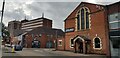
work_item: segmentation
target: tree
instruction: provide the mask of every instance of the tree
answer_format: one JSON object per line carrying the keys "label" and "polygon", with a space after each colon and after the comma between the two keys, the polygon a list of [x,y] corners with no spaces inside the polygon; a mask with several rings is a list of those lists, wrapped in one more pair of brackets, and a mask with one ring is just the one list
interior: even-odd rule
{"label": "tree", "polygon": [[3,39],[2,40],[6,42],[8,40],[9,40],[10,35],[6,26],[2,23],[2,37]]}

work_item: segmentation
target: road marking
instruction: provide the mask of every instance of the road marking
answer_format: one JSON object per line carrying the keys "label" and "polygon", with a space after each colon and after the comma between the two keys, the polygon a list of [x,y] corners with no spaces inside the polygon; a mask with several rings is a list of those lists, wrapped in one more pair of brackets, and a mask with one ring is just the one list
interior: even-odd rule
{"label": "road marking", "polygon": [[44,52],[41,50],[33,50],[36,52]]}
{"label": "road marking", "polygon": [[36,51],[40,51],[38,50],[33,50]]}

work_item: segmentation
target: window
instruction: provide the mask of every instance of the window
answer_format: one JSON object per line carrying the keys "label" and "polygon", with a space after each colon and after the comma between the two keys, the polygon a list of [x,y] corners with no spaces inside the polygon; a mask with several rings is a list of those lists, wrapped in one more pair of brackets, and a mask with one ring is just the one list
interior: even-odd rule
{"label": "window", "polygon": [[94,39],[94,44],[93,42],[94,46],[94,49],[101,49],[102,47],[101,46],[101,42],[100,37],[99,39],[98,37]]}
{"label": "window", "polygon": [[31,34],[32,38],[34,38],[34,34]]}
{"label": "window", "polygon": [[120,48],[119,46],[120,44],[119,45],[120,40],[115,40],[111,41],[113,42],[113,48]]}
{"label": "window", "polygon": [[77,25],[76,28],[77,26],[77,30],[83,30],[91,28],[90,27],[90,18],[88,17],[90,17],[89,13],[90,13],[89,9],[85,7],[84,7],[80,9],[77,14],[77,23],[76,21]]}
{"label": "window", "polygon": [[115,14],[111,14],[108,16],[109,22],[109,23],[110,28],[108,29],[115,29],[120,28],[120,16],[119,18],[120,14],[119,16],[120,13],[113,13]]}
{"label": "window", "polygon": [[116,14],[112,14],[108,16],[109,20],[109,22],[118,21],[119,19],[119,15],[120,13],[114,13]]}
{"label": "window", "polygon": [[95,38],[95,48],[100,48],[100,42],[99,38]]}
{"label": "window", "polygon": [[42,34],[39,34],[39,37],[42,37]]}
{"label": "window", "polygon": [[81,29],[84,29],[85,25],[84,22],[85,24],[84,19],[84,9],[81,9]]}
{"label": "window", "polygon": [[52,38],[52,35],[47,35],[48,40],[50,38]]}
{"label": "window", "polygon": [[74,39],[71,39],[70,42],[70,46],[71,48],[74,47]]}
{"label": "window", "polygon": [[89,14],[87,8],[86,11],[86,29],[89,29]]}
{"label": "window", "polygon": [[78,26],[77,30],[80,30],[80,16],[78,11],[77,18],[77,28]]}
{"label": "window", "polygon": [[110,23],[110,29],[113,29],[120,28],[120,22],[113,22],[115,23]]}
{"label": "window", "polygon": [[58,46],[62,46],[62,41],[59,41],[58,44]]}
{"label": "window", "polygon": [[14,29],[17,29],[18,26],[17,23],[14,23]]}
{"label": "window", "polygon": [[110,30],[109,34],[111,37],[114,36],[120,36],[120,30]]}

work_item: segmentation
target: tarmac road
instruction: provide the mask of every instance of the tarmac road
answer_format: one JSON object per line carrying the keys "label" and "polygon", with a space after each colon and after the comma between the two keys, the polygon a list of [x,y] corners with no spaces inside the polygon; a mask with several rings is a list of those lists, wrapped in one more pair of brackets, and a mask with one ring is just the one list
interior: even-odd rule
{"label": "tarmac road", "polygon": [[1,58],[69,58],[67,57],[72,58],[91,58],[89,57],[96,58],[106,58],[106,56],[105,55],[101,55],[89,54],[83,54],[71,52],[65,51],[52,51],[55,49],[38,48],[25,48],[21,51],[15,51],[15,53],[11,53],[11,48],[3,47],[2,52],[3,50],[2,55],[3,57]]}

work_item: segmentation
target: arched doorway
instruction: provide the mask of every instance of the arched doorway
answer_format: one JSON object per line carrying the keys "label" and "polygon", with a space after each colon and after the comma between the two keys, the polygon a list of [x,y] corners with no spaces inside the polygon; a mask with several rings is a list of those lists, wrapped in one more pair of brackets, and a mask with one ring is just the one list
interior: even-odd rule
{"label": "arched doorway", "polygon": [[77,53],[85,53],[83,54],[89,53],[89,45],[91,40],[84,36],[77,35],[77,36],[73,38],[74,44],[74,52]]}
{"label": "arched doorway", "polygon": [[83,53],[83,40],[79,38],[77,38],[74,43],[75,43],[75,53]]}

